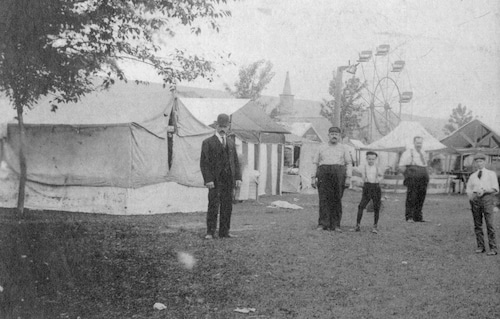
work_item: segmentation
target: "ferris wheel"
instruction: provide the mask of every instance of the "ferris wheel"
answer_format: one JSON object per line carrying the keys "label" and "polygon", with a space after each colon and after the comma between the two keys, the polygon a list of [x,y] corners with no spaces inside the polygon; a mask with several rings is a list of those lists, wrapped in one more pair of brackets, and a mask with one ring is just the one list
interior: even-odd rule
{"label": "ferris wheel", "polygon": [[387,134],[392,130],[400,123],[403,106],[412,100],[413,94],[409,77],[405,69],[405,61],[397,57],[394,59],[395,52],[391,51],[390,45],[384,44],[377,47],[374,55],[372,50],[361,51],[359,54],[358,65],[358,75],[363,84],[363,88],[360,93],[361,97],[368,106],[366,120],[366,126],[369,140],[372,141]]}

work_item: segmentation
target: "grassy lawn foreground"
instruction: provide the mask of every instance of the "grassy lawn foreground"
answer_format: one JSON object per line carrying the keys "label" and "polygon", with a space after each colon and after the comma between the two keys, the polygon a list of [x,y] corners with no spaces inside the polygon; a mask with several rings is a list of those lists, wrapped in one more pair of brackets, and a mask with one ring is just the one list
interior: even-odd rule
{"label": "grassy lawn foreground", "polygon": [[[260,198],[260,202],[250,201],[234,205],[232,232],[239,238],[208,241],[202,239],[205,231],[205,213],[170,214],[151,216],[115,216],[50,212],[30,212],[24,222],[18,222],[11,210],[0,210],[0,318],[293,318],[500,318],[500,256],[489,257],[484,254],[474,254],[475,244],[471,215],[467,198],[462,195],[428,195],[424,208],[424,218],[430,222],[410,224],[404,222],[404,194],[387,194],[379,224],[380,234],[369,233],[374,214],[365,212],[360,233],[348,232],[354,224],[360,192],[347,190],[344,199],[343,234],[315,230],[318,214],[317,195],[295,194]],[[283,200],[301,206],[301,211],[267,207],[274,200]],[[191,270],[178,261],[178,252],[190,253],[197,261]],[[233,311],[237,308],[255,308],[255,312],[241,314]],[[168,307],[160,311],[152,308],[157,301]],[[499,229],[500,217],[497,213],[494,226]]]}

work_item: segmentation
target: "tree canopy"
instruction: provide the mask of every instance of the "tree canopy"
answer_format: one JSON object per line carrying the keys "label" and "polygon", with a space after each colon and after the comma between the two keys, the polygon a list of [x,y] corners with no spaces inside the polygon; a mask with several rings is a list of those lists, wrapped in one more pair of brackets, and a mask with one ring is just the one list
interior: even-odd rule
{"label": "tree canopy", "polygon": [[0,88],[13,103],[16,108],[33,105],[42,95],[53,94],[56,102],[74,101],[82,95],[95,89],[92,79],[96,75],[104,77],[103,86],[107,86],[113,83],[115,78],[124,79],[124,74],[117,61],[125,59],[140,61],[152,65],[168,84],[182,80],[191,80],[199,76],[209,77],[214,70],[210,61],[175,48],[167,55],[161,51],[161,47],[158,43],[159,33],[174,35],[175,24],[191,26],[193,33],[197,34],[201,32],[200,26],[195,25],[194,21],[205,20],[213,29],[218,29],[217,19],[230,15],[230,12],[218,8],[216,5],[227,0],[201,0],[197,1],[161,0],[98,1],[94,0],[1,0],[0,8]]}
{"label": "tree canopy", "polygon": [[273,65],[270,61],[260,60],[240,68],[239,73],[239,80],[234,83],[235,89],[232,89],[226,84],[226,90],[237,98],[245,98],[255,100],[261,96],[261,93],[271,81],[275,74],[272,70]]}
{"label": "tree canopy", "polygon": [[[341,102],[340,117],[341,129],[344,135],[352,136],[355,131],[360,130],[360,122],[362,114],[365,110],[365,107],[363,103],[358,100],[362,97],[360,93],[363,88],[363,84],[359,78],[353,76],[346,81],[341,91]],[[333,122],[333,117],[335,104],[336,76],[335,71],[329,85],[328,93],[334,98],[330,100],[323,100],[322,107],[320,114]]]}
{"label": "tree canopy", "polygon": [[443,130],[445,134],[449,134],[455,131],[455,130],[471,121],[473,119],[472,110],[467,110],[466,106],[459,103],[457,107],[453,109],[449,117],[448,122],[444,127]]}

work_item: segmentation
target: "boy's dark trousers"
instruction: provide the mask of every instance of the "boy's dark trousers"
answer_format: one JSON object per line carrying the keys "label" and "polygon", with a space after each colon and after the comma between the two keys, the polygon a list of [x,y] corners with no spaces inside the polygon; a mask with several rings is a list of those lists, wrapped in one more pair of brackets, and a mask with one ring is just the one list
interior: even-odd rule
{"label": "boy's dark trousers", "polygon": [[363,188],[362,196],[361,201],[358,207],[357,220],[357,225],[359,225],[362,219],[363,211],[371,200],[372,200],[374,208],[374,225],[377,225],[378,221],[381,204],[381,189],[379,183],[369,183],[365,182]]}

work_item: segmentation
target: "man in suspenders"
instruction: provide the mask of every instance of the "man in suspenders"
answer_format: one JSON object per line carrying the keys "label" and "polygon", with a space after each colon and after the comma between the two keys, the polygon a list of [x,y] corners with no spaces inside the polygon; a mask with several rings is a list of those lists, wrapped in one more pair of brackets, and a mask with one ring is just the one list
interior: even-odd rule
{"label": "man in suspenders", "polygon": [[423,222],[422,208],[425,200],[427,190],[427,186],[429,182],[429,176],[427,166],[427,162],[423,149],[422,151],[423,138],[419,136],[415,136],[413,140],[414,147],[406,150],[402,155],[399,164],[399,169],[403,172],[404,178],[404,184],[407,188],[406,199],[405,218],[407,222]]}
{"label": "man in suspenders", "polygon": [[351,176],[351,169],[352,165],[348,150],[345,145],[341,143],[341,130],[337,127],[331,127],[329,130],[329,142],[321,146],[313,159],[313,163],[316,164],[316,171],[312,178],[313,187],[318,187],[319,203],[319,216],[317,230],[328,230],[342,232],[340,228],[340,224],[342,216],[342,198],[346,181],[350,180]]}
{"label": "man in suspenders", "polygon": [[356,227],[352,230],[358,232],[361,230],[360,225],[363,214],[363,211],[371,200],[373,202],[374,212],[374,221],[372,231],[372,233],[378,233],[378,223],[381,204],[381,191],[380,182],[382,181],[384,174],[382,170],[375,163],[378,156],[377,152],[369,151],[366,154],[367,163],[361,165],[357,168],[353,169],[362,174],[363,184],[362,198],[358,206],[356,225]]}

